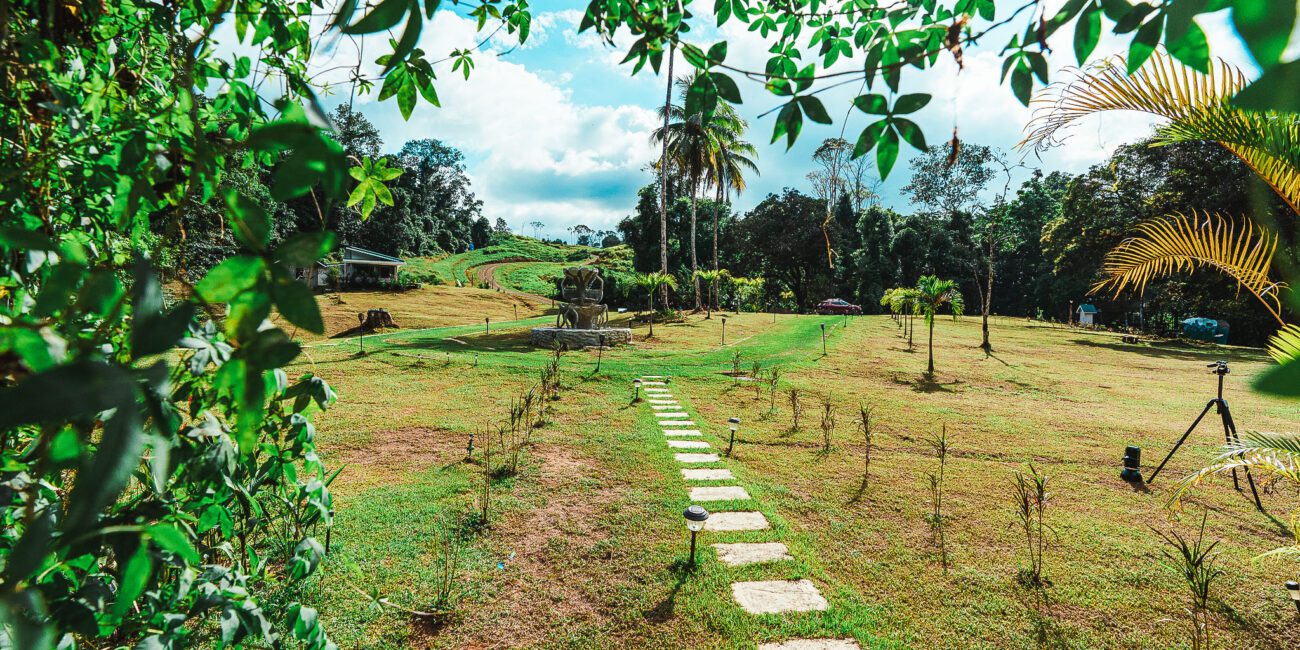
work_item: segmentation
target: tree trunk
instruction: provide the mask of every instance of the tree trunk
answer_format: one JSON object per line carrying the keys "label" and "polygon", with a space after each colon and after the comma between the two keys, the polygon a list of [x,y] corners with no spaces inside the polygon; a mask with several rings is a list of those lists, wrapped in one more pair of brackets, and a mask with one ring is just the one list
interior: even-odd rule
{"label": "tree trunk", "polygon": [[649,293],[649,333],[647,338],[653,338],[654,312],[653,302],[654,292],[652,289]]}
{"label": "tree trunk", "polygon": [[994,281],[994,246],[991,240],[987,245],[986,256],[987,264],[986,285],[981,292],[982,332],[982,342],[980,347],[987,353],[991,352],[991,345],[989,337],[989,319],[991,308],[991,297]]}
{"label": "tree trunk", "polygon": [[698,179],[692,182],[691,199],[690,234],[690,246],[692,278],[694,291],[695,310],[697,311],[701,308],[700,291],[700,279],[694,274],[698,271],[697,250],[696,242],[697,238],[696,228],[697,224],[697,209]]}
{"label": "tree trunk", "polygon": [[713,212],[712,227],[713,231],[712,252],[712,269],[716,271],[719,267],[718,241],[719,225],[719,208],[722,197],[722,187],[720,182],[715,197],[715,203]]}
{"label": "tree trunk", "polygon": [[[661,149],[660,174],[661,205],[660,214],[660,232],[661,240],[660,244],[661,272],[666,274],[669,272],[668,265],[668,243],[667,220],[668,203],[667,132],[671,107],[671,98],[673,82],[673,64],[675,56],[675,41],[670,46],[668,61],[664,111],[664,136]],[[668,305],[668,288],[666,284],[661,288],[663,304]],[[652,334],[653,318],[652,314],[651,336]]]}
{"label": "tree trunk", "polygon": [[929,357],[927,374],[933,377],[934,373],[933,350],[933,329],[935,316],[931,316],[928,320],[928,329],[929,333],[928,338]]}

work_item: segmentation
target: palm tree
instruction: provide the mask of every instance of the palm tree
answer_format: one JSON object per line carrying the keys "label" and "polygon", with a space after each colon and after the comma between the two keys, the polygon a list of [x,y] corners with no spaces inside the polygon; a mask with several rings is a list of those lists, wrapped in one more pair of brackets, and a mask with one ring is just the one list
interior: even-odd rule
{"label": "palm tree", "polygon": [[[660,258],[661,266],[659,273],[668,274],[668,244],[667,221],[668,191],[668,143],[665,138],[661,145],[661,157],[659,162],[660,184]],[[670,44],[666,74],[665,101],[661,114],[663,119],[663,130],[668,130],[671,102],[676,41],[672,40]],[[668,288],[665,284],[662,289],[662,300],[666,305],[668,298]]]}
{"label": "palm tree", "polygon": [[634,282],[636,286],[645,290],[647,294],[649,303],[649,321],[650,325],[648,338],[652,338],[654,334],[653,330],[654,318],[654,293],[662,291],[666,296],[669,289],[676,289],[676,280],[672,275],[660,272],[636,274]]}
{"label": "palm tree", "polygon": [[964,302],[955,282],[951,280],[940,279],[935,276],[922,276],[917,283],[915,297],[917,310],[924,315],[929,331],[928,341],[929,355],[927,376],[934,377],[933,333],[935,317],[944,305],[948,305],[954,317],[962,314],[964,310]]}
{"label": "palm tree", "polygon": [[718,240],[719,210],[722,202],[729,199],[732,191],[738,194],[747,189],[746,173],[760,174],[756,163],[757,151],[752,144],[741,139],[749,125],[730,104],[721,101],[711,123],[714,131],[712,156],[706,171],[705,183],[715,188],[715,199],[712,220],[712,269],[719,270]]}
{"label": "palm tree", "polygon": [[898,316],[899,325],[903,328],[903,333],[907,338],[909,352],[913,347],[913,317],[919,313],[919,293],[916,288],[904,287],[897,287],[886,291],[882,298],[881,304],[888,306],[893,313]]}
{"label": "palm tree", "polygon": [[[738,170],[756,169],[749,156],[757,155],[754,147],[740,139],[747,124],[729,103],[720,100],[712,116],[701,113],[687,114],[684,107],[667,102],[660,112],[665,121],[664,126],[652,132],[652,141],[663,144],[665,155],[660,166],[672,164],[687,177],[691,200],[690,233],[691,268],[696,309],[701,308],[699,279],[693,276],[698,269],[697,238],[697,213],[699,190],[710,178],[721,151],[727,149],[727,162]],[[684,78],[677,81],[683,104],[693,82],[693,78]],[[716,209],[715,205],[715,242],[714,269],[717,269],[716,250]],[[726,183],[734,183],[734,179],[727,179]],[[731,173],[723,169],[722,174]]]}
{"label": "palm tree", "polygon": [[705,283],[707,290],[705,298],[706,314],[706,319],[711,318],[711,313],[715,301],[717,285],[718,281],[723,277],[723,271],[708,269],[701,269],[694,272],[694,278]]}

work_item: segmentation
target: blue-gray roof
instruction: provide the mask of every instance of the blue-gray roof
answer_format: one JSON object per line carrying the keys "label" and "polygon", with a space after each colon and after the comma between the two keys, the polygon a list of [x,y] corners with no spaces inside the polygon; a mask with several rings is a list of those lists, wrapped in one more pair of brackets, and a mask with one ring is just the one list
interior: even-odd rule
{"label": "blue-gray roof", "polygon": [[1081,313],[1100,313],[1100,310],[1091,304],[1086,303],[1080,305],[1077,310]]}
{"label": "blue-gray roof", "polygon": [[353,246],[343,246],[343,260],[349,262],[374,262],[396,264],[405,264],[402,259],[362,248]]}

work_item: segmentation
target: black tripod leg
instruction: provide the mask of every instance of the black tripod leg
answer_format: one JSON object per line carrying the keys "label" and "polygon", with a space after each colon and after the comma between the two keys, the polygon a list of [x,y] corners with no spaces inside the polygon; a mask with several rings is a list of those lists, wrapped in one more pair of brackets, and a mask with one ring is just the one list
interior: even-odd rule
{"label": "black tripod leg", "polygon": [[[1239,441],[1236,427],[1226,400],[1218,400],[1220,403],[1220,412],[1223,422],[1225,430],[1225,436],[1231,444]],[[1249,468],[1244,468],[1244,472],[1254,500],[1258,510],[1265,511],[1263,507],[1252,475]],[[1239,491],[1235,468],[1233,472],[1234,483]]]}
{"label": "black tripod leg", "polygon": [[1205,407],[1199,415],[1175,444],[1170,451],[1145,482],[1149,484],[1155,478],[1184,442],[1187,438],[1209,411],[1219,401],[1215,399],[1207,403]]}

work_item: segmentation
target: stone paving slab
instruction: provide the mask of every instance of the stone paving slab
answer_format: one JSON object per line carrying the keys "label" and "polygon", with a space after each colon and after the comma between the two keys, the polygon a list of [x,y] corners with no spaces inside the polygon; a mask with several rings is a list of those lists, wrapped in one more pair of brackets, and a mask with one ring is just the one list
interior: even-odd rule
{"label": "stone paving slab", "polygon": [[730,469],[685,469],[681,469],[684,479],[689,480],[730,480],[735,479]]}
{"label": "stone paving slab", "polygon": [[821,611],[828,609],[828,604],[811,581],[807,580],[796,581],[770,581],[738,582],[732,584],[733,597],[744,610],[752,614],[769,614],[790,612]]}
{"label": "stone paving slab", "polygon": [[[682,463],[698,463],[719,462],[719,455],[712,453],[679,453],[674,455],[675,460]],[[707,521],[706,528],[707,530]]]}
{"label": "stone paving slab", "polygon": [[641,382],[643,386],[666,386],[666,381],[651,380],[644,380]]}
{"label": "stone paving slab", "polygon": [[794,639],[778,643],[768,643],[759,645],[757,650],[860,650],[860,645],[853,639],[836,639],[821,638],[817,639]]}
{"label": "stone paving slab", "polygon": [[703,436],[701,432],[697,430],[683,429],[669,429],[664,430],[665,436],[672,437],[696,437]]}
{"label": "stone paving slab", "polygon": [[668,447],[678,449],[705,449],[710,448],[709,443],[703,441],[691,440],[679,440],[671,439],[667,441]]}
{"label": "stone paving slab", "polygon": [[675,399],[647,399],[648,402],[653,405],[674,405],[678,403]]}
{"label": "stone paving slab", "polygon": [[674,401],[667,401],[670,403],[658,404],[651,404],[650,406],[652,410],[659,411],[675,409],[681,409],[680,405]]}
{"label": "stone paving slab", "polygon": [[743,487],[737,486],[709,486],[707,487],[694,487],[690,489],[690,497],[692,501],[748,500],[752,498]]}
{"label": "stone paving slab", "polygon": [[730,566],[740,566],[757,563],[789,560],[793,559],[785,544],[773,542],[771,543],[750,543],[712,544],[718,553],[719,560]]}
{"label": "stone paving slab", "polygon": [[678,411],[673,412],[657,412],[653,414],[657,417],[672,419],[689,418],[690,414],[686,412]]}
{"label": "stone paving slab", "polygon": [[717,532],[760,530],[769,528],[770,524],[763,514],[757,511],[743,512],[724,512],[712,513],[706,521],[703,530]]}
{"label": "stone paving slab", "polygon": [[694,426],[695,422],[691,420],[660,420],[659,423],[661,426],[686,427]]}

